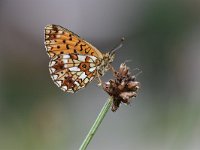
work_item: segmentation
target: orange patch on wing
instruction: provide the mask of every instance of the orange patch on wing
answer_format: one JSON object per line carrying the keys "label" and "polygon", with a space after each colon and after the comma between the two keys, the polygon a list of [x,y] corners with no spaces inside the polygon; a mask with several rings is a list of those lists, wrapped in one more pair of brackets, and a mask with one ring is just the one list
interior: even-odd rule
{"label": "orange patch on wing", "polygon": [[78,60],[78,56],[77,55],[72,53],[73,54],[69,54],[71,59]]}

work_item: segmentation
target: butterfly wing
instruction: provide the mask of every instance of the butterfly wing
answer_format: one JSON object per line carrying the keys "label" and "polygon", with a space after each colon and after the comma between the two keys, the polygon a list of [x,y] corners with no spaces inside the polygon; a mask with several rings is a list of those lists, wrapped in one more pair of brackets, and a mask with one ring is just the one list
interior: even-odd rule
{"label": "butterfly wing", "polygon": [[60,26],[56,25],[47,25],[45,28],[45,46],[48,54],[51,59],[49,64],[49,68],[51,76],[55,84],[59,87],[64,91],[73,93],[82,88],[83,88],[91,81],[96,77],[97,73],[97,67],[100,63],[103,58],[102,53],[97,49],[89,43],[82,39],[74,33]]}
{"label": "butterfly wing", "polygon": [[87,55],[95,56],[98,58],[102,59],[103,57],[101,52],[96,48],[89,43],[84,40],[74,33],[73,32],[58,25],[47,25],[45,28],[45,44],[47,52],[50,58],[52,58],[57,55],[64,54],[71,54],[71,53]]}
{"label": "butterfly wing", "polygon": [[61,54],[61,55],[53,57],[49,64],[49,68],[51,76],[55,84],[59,87],[64,91],[73,93],[80,89],[85,87],[89,82],[93,80],[97,73],[97,67],[95,61],[96,63],[97,58],[94,56],[85,55],[77,54]]}

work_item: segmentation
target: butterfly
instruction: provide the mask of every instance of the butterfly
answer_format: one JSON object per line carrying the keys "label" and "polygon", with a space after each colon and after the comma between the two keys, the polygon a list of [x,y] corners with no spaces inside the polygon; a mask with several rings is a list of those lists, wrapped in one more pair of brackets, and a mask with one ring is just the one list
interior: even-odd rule
{"label": "butterfly", "polygon": [[[49,24],[45,28],[45,42],[44,42],[48,56],[50,57],[49,68],[50,73],[51,77],[55,84],[59,87],[64,91],[73,93],[83,88],[90,82],[95,78],[98,78],[101,84],[100,76],[104,76],[105,72],[112,68],[111,63],[113,62],[115,55],[115,51],[122,46],[122,41],[116,48],[111,50],[111,51],[104,54],[99,51],[99,50],[89,43],[83,39],[78,36],[78,35],[67,29],[58,25]],[[123,42],[123,37],[122,40]]]}

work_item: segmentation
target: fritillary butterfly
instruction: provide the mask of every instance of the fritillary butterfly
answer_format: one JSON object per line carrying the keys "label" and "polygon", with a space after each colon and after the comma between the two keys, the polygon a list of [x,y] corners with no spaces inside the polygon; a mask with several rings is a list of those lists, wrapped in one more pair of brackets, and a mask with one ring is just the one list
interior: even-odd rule
{"label": "fritillary butterfly", "polygon": [[[73,93],[84,87],[95,78],[104,75],[105,72],[111,68],[110,63],[112,63],[114,58],[116,48],[110,52],[103,54],[96,48],[86,41],[84,40],[74,33],[58,25],[51,25],[53,24],[45,26],[45,45],[47,53],[51,59],[49,63],[49,68],[51,77],[56,85],[64,91]],[[117,48],[121,47],[121,43]]]}

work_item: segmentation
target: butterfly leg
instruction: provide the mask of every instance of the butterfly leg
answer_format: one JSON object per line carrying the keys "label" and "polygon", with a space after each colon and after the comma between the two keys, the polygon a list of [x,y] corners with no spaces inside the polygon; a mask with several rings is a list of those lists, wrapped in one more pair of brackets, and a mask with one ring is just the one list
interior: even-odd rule
{"label": "butterfly leg", "polygon": [[97,73],[98,86],[103,86],[102,81],[99,74]]}
{"label": "butterfly leg", "polygon": [[109,65],[110,69],[112,72],[114,76],[115,76],[117,72],[112,65]]}

